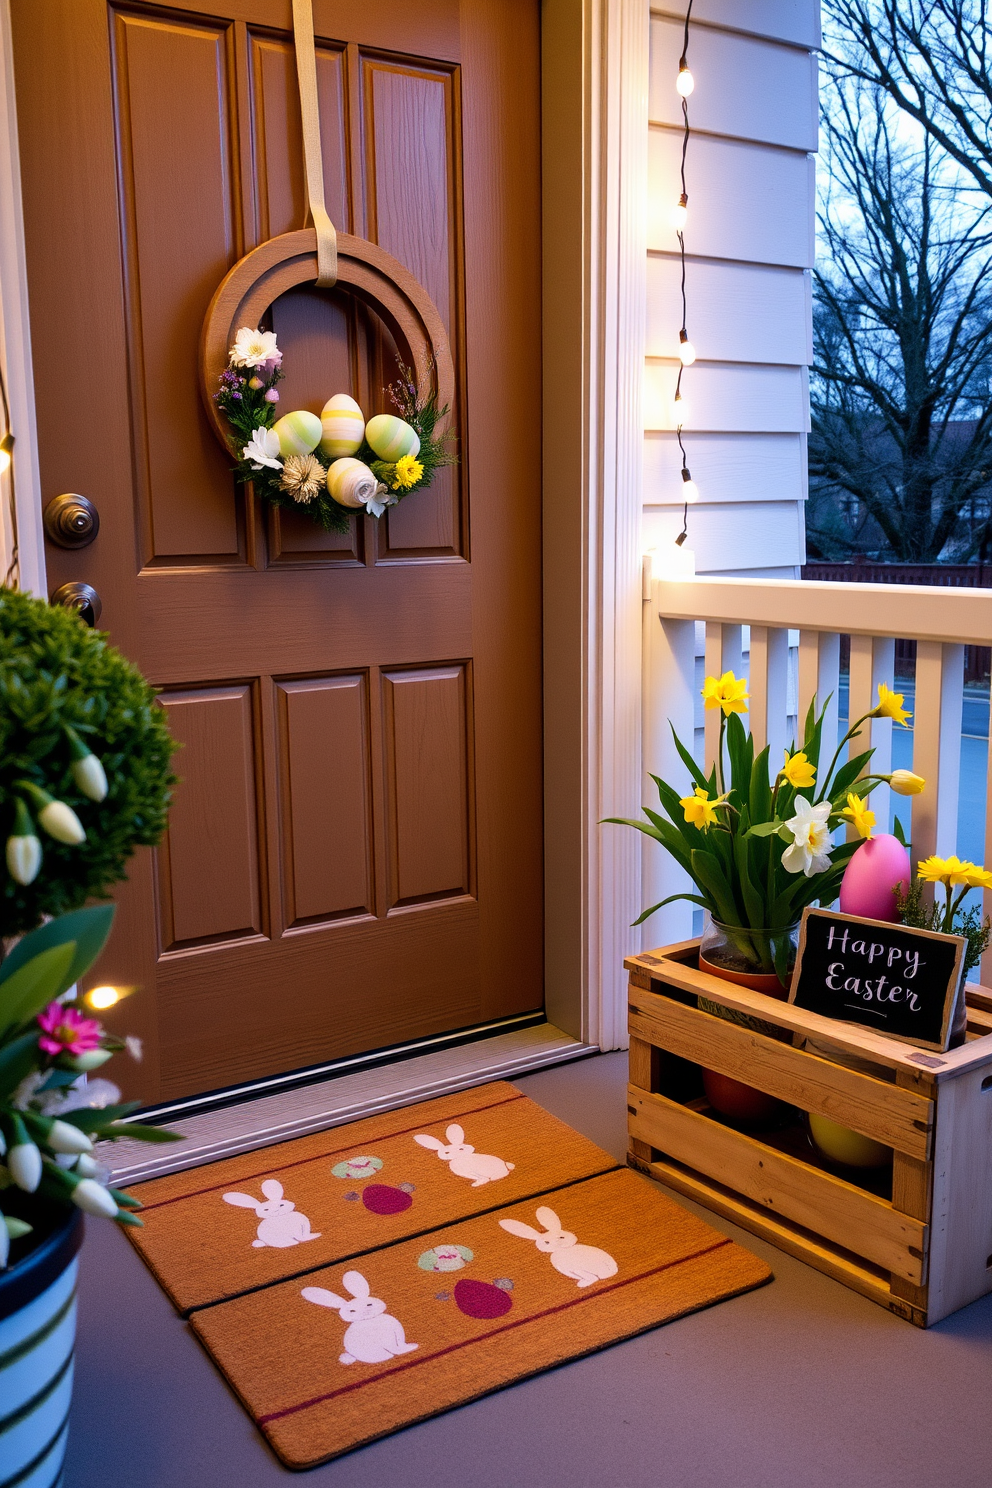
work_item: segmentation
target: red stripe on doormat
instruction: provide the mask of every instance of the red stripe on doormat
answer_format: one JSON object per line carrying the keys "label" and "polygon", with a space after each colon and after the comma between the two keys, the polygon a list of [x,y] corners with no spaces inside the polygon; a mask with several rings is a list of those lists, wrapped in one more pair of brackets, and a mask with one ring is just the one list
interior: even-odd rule
{"label": "red stripe on doormat", "polygon": [[[355,1142],[345,1147],[311,1155],[293,1162],[283,1163],[274,1169],[270,1167],[258,1173],[240,1176],[197,1190],[188,1191],[171,1197],[142,1204],[142,1208],[145,1212],[193,1197],[205,1195],[226,1188],[229,1182],[248,1183],[270,1176],[275,1172],[286,1172],[293,1168],[340,1155],[354,1148]],[[518,1099],[526,1098],[521,1091],[503,1100],[481,1107],[455,1113],[439,1119],[450,1124],[462,1118],[509,1104]],[[372,1138],[371,1142],[384,1141],[419,1130],[425,1125],[434,1124],[429,1120],[379,1138]],[[304,1137],[285,1139],[290,1142],[307,1139]],[[234,1161],[222,1158],[215,1161]]]}
{"label": "red stripe on doormat", "polygon": [[667,1270],[694,1260],[734,1243],[729,1237],[723,1237],[711,1245],[641,1274],[611,1284],[590,1295],[577,1297],[535,1314],[513,1321],[493,1330],[481,1338],[473,1338],[452,1344],[434,1353],[407,1360],[385,1374],[347,1384],[333,1391],[266,1415],[256,1417],[257,1424],[261,1426],[329,1401],[356,1390],[392,1377],[400,1372],[431,1362],[476,1343],[490,1340],[495,1336],[551,1316],[624,1287],[652,1277]]}

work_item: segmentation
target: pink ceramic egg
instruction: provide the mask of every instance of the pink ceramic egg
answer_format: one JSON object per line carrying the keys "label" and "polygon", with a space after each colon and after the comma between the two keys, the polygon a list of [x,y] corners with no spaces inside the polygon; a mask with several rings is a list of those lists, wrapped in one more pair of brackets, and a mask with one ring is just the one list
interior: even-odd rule
{"label": "pink ceramic egg", "polygon": [[839,900],[840,912],[894,923],[899,918],[893,888],[900,883],[904,894],[911,883],[911,864],[908,850],[891,834],[881,834],[864,841],[850,859],[841,882]]}

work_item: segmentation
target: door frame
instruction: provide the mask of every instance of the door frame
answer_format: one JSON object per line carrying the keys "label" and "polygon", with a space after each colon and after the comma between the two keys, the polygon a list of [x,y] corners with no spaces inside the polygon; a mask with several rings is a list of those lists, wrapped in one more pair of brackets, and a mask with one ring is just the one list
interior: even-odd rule
{"label": "door frame", "polygon": [[[628,926],[640,898],[640,848],[635,834],[598,825],[606,815],[637,815],[641,797],[642,422],[641,401],[645,341],[649,0],[542,0],[542,145],[544,426],[545,976],[547,1018],[572,1037],[608,1050],[626,1046],[626,986],[622,958],[640,949],[640,936]],[[38,594],[47,593],[14,93],[9,0],[0,0],[0,350],[16,434],[16,520],[21,588]],[[6,571],[12,547],[7,480],[0,476],[0,577]]]}

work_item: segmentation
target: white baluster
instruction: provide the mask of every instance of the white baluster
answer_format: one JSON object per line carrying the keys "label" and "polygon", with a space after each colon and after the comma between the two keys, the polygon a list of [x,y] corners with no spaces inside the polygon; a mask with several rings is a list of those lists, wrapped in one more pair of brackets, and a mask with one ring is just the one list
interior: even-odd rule
{"label": "white baluster", "polygon": [[[645,766],[644,801],[664,817],[650,773],[659,776],[674,787],[680,796],[691,794],[691,778],[676,749],[672,735],[673,726],[688,752],[692,752],[694,705],[695,622],[660,620],[656,601],[645,604],[643,757]],[[664,847],[646,836],[642,840],[642,890],[645,908],[673,894],[692,889],[691,881]],[[693,904],[681,900],[654,914],[642,927],[642,945],[645,950],[691,937]]]}
{"label": "white baluster", "polygon": [[953,853],[956,846],[960,763],[964,646],[920,640],[917,644],[913,769],[928,781],[924,792],[913,799],[912,832],[914,858],[922,859],[934,853],[943,856]]}

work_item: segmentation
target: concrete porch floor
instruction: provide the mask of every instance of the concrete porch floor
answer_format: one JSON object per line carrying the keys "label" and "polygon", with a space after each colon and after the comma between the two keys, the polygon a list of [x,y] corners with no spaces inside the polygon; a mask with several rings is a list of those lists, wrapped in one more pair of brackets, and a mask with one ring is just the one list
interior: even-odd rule
{"label": "concrete porch floor", "polygon": [[[707,1213],[709,1221],[770,1261],[776,1280],[764,1288],[580,1360],[387,1438],[305,1475],[318,1488],[645,1488],[899,1488],[907,1482],[939,1482],[947,1488],[990,1488],[992,1459],[987,1421],[992,1385],[992,1294],[925,1333],[733,1226]],[[74,1408],[64,1488],[266,1488],[295,1479],[281,1466],[119,1230],[92,1220],[83,1254]],[[624,1155],[626,1054],[609,1054],[525,1076],[514,1082],[532,1098],[616,1155]]]}

